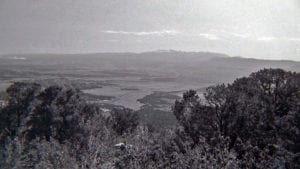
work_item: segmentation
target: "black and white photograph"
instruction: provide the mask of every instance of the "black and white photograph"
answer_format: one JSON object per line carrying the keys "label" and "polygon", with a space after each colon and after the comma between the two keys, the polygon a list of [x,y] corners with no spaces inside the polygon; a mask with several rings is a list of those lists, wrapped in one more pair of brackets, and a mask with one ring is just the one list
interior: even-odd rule
{"label": "black and white photograph", "polygon": [[0,169],[300,169],[300,0],[0,0]]}

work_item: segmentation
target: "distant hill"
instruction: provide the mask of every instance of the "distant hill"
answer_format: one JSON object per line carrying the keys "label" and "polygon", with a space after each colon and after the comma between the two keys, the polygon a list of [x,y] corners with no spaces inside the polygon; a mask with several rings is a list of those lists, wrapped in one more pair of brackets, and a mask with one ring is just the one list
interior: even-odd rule
{"label": "distant hill", "polygon": [[112,72],[128,76],[134,76],[139,75],[149,77],[155,76],[157,77],[174,79],[176,81],[197,81],[205,83],[211,83],[230,82],[236,78],[247,75],[254,71],[264,68],[280,68],[300,72],[300,62],[292,61],[282,61],[268,60],[250,59],[238,57],[230,57],[224,54],[205,52],[192,52],[170,51],[152,51],[154,52],[136,53],[106,53],[84,54],[26,54],[2,55],[0,58],[0,72],[2,75],[15,74],[22,75],[22,77],[31,76],[41,76],[45,74],[50,75],[60,74],[62,76],[66,75],[83,74],[89,76],[97,76],[104,73],[110,76]]}

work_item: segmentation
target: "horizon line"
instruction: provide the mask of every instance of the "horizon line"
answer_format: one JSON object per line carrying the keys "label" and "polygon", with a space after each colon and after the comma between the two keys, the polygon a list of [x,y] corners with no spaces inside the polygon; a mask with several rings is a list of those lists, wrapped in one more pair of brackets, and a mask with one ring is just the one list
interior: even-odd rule
{"label": "horizon line", "polygon": [[166,49],[158,49],[156,50],[149,50],[137,52],[133,51],[119,51],[113,52],[113,51],[85,52],[76,52],[78,53],[72,52],[61,52],[63,53],[55,52],[29,52],[9,53],[0,53],[0,56],[15,55],[80,55],[80,54],[84,55],[103,54],[135,54],[152,53],[156,53],[154,52],[160,53],[158,52],[165,53],[177,52],[186,53],[205,53],[218,54],[226,56],[229,58],[234,58],[251,59],[255,60],[274,61],[287,61],[300,62],[300,60],[296,60],[290,59],[291,60],[286,59],[262,58],[251,57],[243,56],[233,56],[226,53],[222,53],[213,51],[186,51],[182,50]]}

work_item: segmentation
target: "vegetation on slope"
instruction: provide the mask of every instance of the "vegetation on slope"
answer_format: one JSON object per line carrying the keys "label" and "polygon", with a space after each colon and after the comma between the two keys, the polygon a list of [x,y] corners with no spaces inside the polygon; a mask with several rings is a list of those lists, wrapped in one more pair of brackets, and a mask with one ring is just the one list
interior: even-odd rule
{"label": "vegetation on slope", "polygon": [[81,99],[78,90],[71,88],[56,86],[42,88],[39,84],[23,83],[15,83],[7,89],[7,98],[8,104],[0,110],[0,168],[121,168],[178,168],[182,169],[211,168],[300,168],[300,74],[277,69],[266,69],[253,73],[248,77],[241,78],[228,85],[223,84],[207,88],[204,99],[200,99],[195,91],[191,90],[183,94],[182,99],[176,101],[173,107],[173,112],[178,122],[177,126],[172,129],[154,131],[153,127],[139,124],[138,114],[129,109],[117,109],[110,112],[103,112],[100,106],[91,104]]}

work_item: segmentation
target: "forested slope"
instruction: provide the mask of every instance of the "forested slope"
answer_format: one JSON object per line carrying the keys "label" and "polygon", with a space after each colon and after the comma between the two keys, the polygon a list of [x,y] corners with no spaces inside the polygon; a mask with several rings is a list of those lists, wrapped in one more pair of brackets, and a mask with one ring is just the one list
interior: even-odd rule
{"label": "forested slope", "polygon": [[206,88],[205,98],[201,100],[195,91],[191,90],[184,93],[182,98],[174,103],[173,112],[179,125],[169,130],[157,131],[150,125],[140,125],[138,113],[128,109],[116,109],[110,112],[103,112],[100,106],[91,104],[80,98],[79,91],[70,87],[52,86],[45,88],[38,84],[28,83],[15,83],[7,89],[6,99],[7,103],[0,111],[0,168],[156,168],[176,168],[180,169],[215,168],[226,168],[230,169],[247,168],[300,168],[300,74],[279,69],[265,69],[253,73],[248,77],[238,78],[231,84],[222,84]]}

